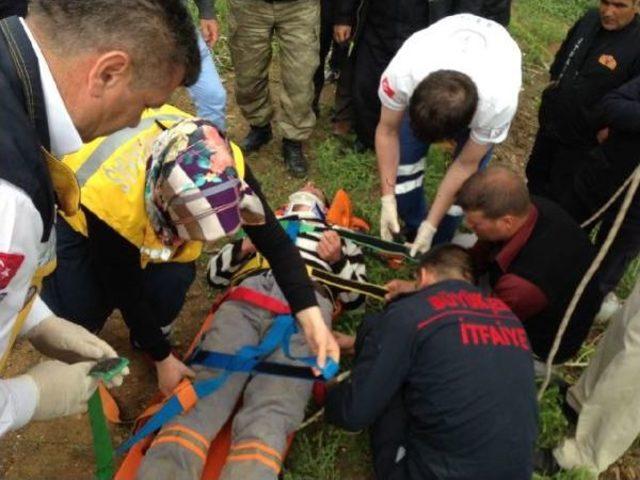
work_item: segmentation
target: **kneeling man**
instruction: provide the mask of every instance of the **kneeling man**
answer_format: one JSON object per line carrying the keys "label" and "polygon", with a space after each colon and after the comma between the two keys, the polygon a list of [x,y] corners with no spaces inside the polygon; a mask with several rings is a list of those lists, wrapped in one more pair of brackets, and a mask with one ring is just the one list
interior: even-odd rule
{"label": "kneeling man", "polygon": [[536,434],[537,405],[535,395],[532,357],[525,331],[516,317],[501,300],[485,296],[473,284],[473,270],[470,256],[460,247],[445,245],[432,249],[424,256],[414,282],[394,281],[389,284],[390,296],[404,295],[389,305],[383,312],[365,317],[355,340],[356,356],[350,379],[328,393],[325,417],[332,423],[352,431],[370,426],[375,473],[378,479],[409,479],[413,480],[454,479],[530,480],[532,473],[532,455]]}

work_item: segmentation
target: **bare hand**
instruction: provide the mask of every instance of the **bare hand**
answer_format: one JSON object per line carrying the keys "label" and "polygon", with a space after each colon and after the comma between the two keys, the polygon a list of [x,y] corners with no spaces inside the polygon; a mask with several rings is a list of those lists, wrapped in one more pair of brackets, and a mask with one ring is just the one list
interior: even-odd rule
{"label": "bare hand", "polygon": [[320,258],[329,264],[333,264],[339,261],[342,257],[342,246],[340,236],[334,231],[330,230],[324,232],[318,244],[317,251]]}
{"label": "bare hand", "polygon": [[252,254],[256,252],[256,248],[252,242],[249,238],[245,237],[242,242],[241,246],[240,255],[240,259],[243,259]]}
{"label": "bare hand", "polygon": [[202,34],[205,41],[210,48],[213,48],[218,39],[219,35],[219,28],[217,20],[213,19],[200,19],[200,26]]}
{"label": "bare hand", "polygon": [[334,25],[333,34],[336,42],[341,44],[347,42],[351,37],[352,31],[352,27],[349,25]]}
{"label": "bare hand", "polygon": [[[296,314],[296,316],[302,328],[308,344],[313,353],[317,356],[317,364],[320,368],[324,368],[326,364],[326,358],[330,357],[338,364],[340,357],[340,348],[323,320],[320,310],[316,305],[302,310]],[[320,371],[313,369],[315,375],[320,375]]]}
{"label": "bare hand", "polygon": [[603,143],[608,139],[609,135],[609,129],[610,128],[606,127],[597,132],[597,140],[599,144]]}
{"label": "bare hand", "polygon": [[346,334],[336,331],[331,331],[337,343],[340,348],[342,354],[349,355],[355,355],[355,336]]}
{"label": "bare hand", "polygon": [[396,279],[387,283],[384,287],[388,289],[388,293],[385,295],[385,300],[388,302],[400,295],[413,292],[417,290],[416,282],[412,281],[402,280]]}
{"label": "bare hand", "polygon": [[160,390],[165,396],[169,396],[184,377],[195,378],[195,373],[171,353],[167,358],[156,363],[156,368],[158,379],[158,385]]}

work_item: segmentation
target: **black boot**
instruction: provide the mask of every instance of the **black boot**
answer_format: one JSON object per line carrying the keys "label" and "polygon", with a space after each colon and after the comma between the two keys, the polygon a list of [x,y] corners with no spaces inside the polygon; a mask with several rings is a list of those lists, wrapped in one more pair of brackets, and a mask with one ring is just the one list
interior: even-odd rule
{"label": "black boot", "polygon": [[561,468],[555,459],[555,458],[551,449],[539,449],[537,448],[534,450],[533,461],[534,472],[549,476],[555,475],[556,473],[560,472]]}
{"label": "black boot", "polygon": [[283,139],[282,148],[283,159],[287,168],[292,175],[297,178],[302,178],[306,176],[307,172],[307,160],[303,152],[301,142],[287,139]]}
{"label": "black boot", "polygon": [[242,142],[241,147],[244,153],[250,153],[256,151],[269,142],[272,138],[272,132],[270,124],[261,127],[251,126],[250,131]]}

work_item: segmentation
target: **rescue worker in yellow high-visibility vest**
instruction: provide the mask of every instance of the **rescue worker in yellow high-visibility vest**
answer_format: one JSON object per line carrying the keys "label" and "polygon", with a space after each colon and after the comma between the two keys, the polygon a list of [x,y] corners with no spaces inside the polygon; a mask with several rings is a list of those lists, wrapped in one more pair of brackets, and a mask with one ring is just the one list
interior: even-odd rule
{"label": "rescue worker in yellow high-visibility vest", "polygon": [[55,312],[93,331],[99,331],[113,310],[118,307],[130,329],[132,343],[145,351],[155,361],[160,390],[167,394],[186,376],[193,373],[172,354],[167,335],[185,300],[186,293],[195,276],[195,261],[201,253],[203,241],[213,241],[232,234],[242,226],[258,249],[267,257],[292,309],[301,321],[309,342],[323,365],[326,352],[337,360],[338,348],[323,321],[315,299],[314,290],[299,254],[267,205],[256,181],[245,165],[240,150],[233,144],[229,145],[212,124],[204,120],[190,118],[186,113],[168,105],[159,109],[147,110],[138,126],[92,142],[63,161],[76,173],[81,189],[82,213],[58,222],[58,270],[44,283],[43,296]]}

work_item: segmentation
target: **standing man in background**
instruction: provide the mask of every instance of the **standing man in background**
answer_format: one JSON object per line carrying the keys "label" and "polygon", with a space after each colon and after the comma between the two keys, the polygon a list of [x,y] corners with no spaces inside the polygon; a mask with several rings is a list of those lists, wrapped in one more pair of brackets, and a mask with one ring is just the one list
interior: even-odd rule
{"label": "standing man in background", "polygon": [[640,21],[636,12],[639,0],[600,0],[600,7],[589,11],[572,27],[560,48],[550,69],[550,83],[543,93],[539,113],[539,128],[526,170],[530,192],[556,200],[560,198],[589,151],[598,145],[597,135],[599,128],[601,99],[607,94],[640,74]]}
{"label": "standing man in background", "polygon": [[127,126],[136,126],[144,108],[162,104],[178,85],[191,85],[198,76],[200,60],[191,19],[179,0],[31,0],[28,18],[9,17],[0,23],[0,196],[0,370],[4,365],[17,336],[27,337],[39,351],[50,357],[65,361],[92,360],[69,364],[54,360],[42,362],[25,374],[0,381],[0,435],[20,427],[33,419],[41,420],[82,412],[98,383],[88,374],[97,359],[118,355],[111,347],[86,330],[53,315],[38,293],[43,277],[55,269],[55,235],[53,231],[56,208],[72,213],[78,209],[79,194],[74,175],[44,149],[59,157],[79,149],[84,142]]}
{"label": "standing man in background", "polygon": [[295,177],[304,177],[309,167],[301,145],[309,138],[317,119],[312,109],[314,94],[313,77],[319,62],[320,0],[265,1],[261,0],[230,0],[229,22],[230,48],[235,74],[236,100],[244,117],[250,125],[250,131],[240,146],[245,153],[256,151],[271,140],[273,135],[271,123],[274,117],[274,108],[270,97],[269,72],[272,56],[272,41],[275,35],[279,49],[281,87],[280,94],[280,115],[276,123],[282,134],[282,155],[288,171]]}

